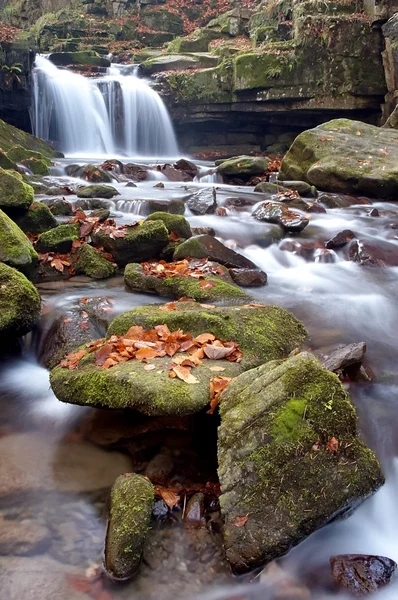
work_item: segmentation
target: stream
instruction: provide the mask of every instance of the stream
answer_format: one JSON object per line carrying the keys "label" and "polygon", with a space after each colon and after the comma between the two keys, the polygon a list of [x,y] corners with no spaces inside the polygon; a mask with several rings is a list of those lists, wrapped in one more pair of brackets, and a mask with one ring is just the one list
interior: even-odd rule
{"label": "stream", "polygon": [[[124,451],[106,449],[106,428],[117,428],[120,417],[99,410],[61,404],[50,390],[48,374],[37,358],[44,329],[82,298],[106,296],[114,314],[145,303],[158,302],[158,297],[125,291],[121,277],[97,283],[84,277],[39,284],[44,306],[43,327],[25,338],[22,357],[1,364],[0,389],[2,408],[0,419],[0,519],[18,520],[19,526],[30,528],[40,551],[30,556],[0,555],[2,597],[8,600],[84,599],[88,597],[138,600],[193,598],[213,600],[344,597],[332,595],[318,583],[331,555],[342,553],[382,554],[398,561],[396,496],[398,492],[398,413],[397,327],[398,323],[398,267],[366,267],[347,260],[343,251],[326,254],[316,250],[301,257],[299,251],[286,251],[286,240],[271,242],[277,227],[253,220],[250,208],[233,210],[228,199],[240,197],[256,198],[252,188],[215,184],[210,164],[200,164],[203,180],[188,184],[163,180],[164,188],[155,188],[157,175],[133,188],[114,182],[121,195],[107,202],[118,223],[128,223],[144,217],[147,199],[183,199],[191,188],[217,185],[217,203],[228,206],[226,216],[208,215],[197,217],[185,212],[192,227],[213,227],[218,238],[255,262],[268,276],[267,286],[249,289],[256,302],[279,305],[293,312],[309,328],[312,351],[365,340],[367,347],[366,360],[374,374],[374,382],[345,384],[358,411],[360,428],[367,443],[382,461],[387,483],[352,514],[317,531],[278,562],[281,575],[257,574],[251,578],[233,579],[223,556],[220,533],[184,527],[180,518],[156,525],[150,532],[140,572],[135,582],[124,584],[105,584],[97,589],[84,589],[79,577],[88,576],[101,566],[108,491],[118,473],[134,468]],[[345,209],[330,209],[324,214],[313,214],[308,228],[291,242],[324,242],[343,229],[352,229],[360,238],[382,246],[388,256],[398,257],[398,207],[392,203],[373,202],[373,206],[358,204]],[[200,476],[214,478],[216,466],[206,455],[205,446],[215,455],[215,426],[206,424],[188,440],[180,432],[163,440],[179,458],[182,479],[191,481]],[[74,185],[82,181],[64,175],[65,164],[102,161],[74,156],[58,161],[49,180],[56,185]],[[287,579],[293,578],[303,595],[292,596],[282,595]],[[398,584],[393,583],[376,597],[392,600],[398,590]],[[380,216],[369,216],[370,208],[378,208]],[[200,462],[194,475],[187,467]],[[49,201],[50,197],[38,196],[38,200]],[[96,423],[96,436],[89,423]],[[72,203],[76,196],[66,197]]]}

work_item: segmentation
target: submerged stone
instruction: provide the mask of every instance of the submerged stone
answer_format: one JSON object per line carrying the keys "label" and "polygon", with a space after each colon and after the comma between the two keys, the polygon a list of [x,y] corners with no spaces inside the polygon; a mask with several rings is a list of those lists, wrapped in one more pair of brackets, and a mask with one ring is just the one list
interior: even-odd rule
{"label": "submerged stone", "polygon": [[[219,476],[222,492],[220,503],[224,521],[224,538],[227,557],[234,571],[242,573],[275,559],[332,518],[356,505],[383,484],[384,478],[379,464],[372,451],[364,445],[358,433],[355,410],[336,375],[324,369],[313,356],[305,352],[282,361],[273,361],[245,373],[233,380],[222,394],[220,405],[221,424],[219,428],[218,445]],[[247,521],[241,527],[239,519],[247,515]]]}
{"label": "submerged stone", "polygon": [[33,328],[40,318],[41,306],[41,302],[39,294],[33,284],[21,273],[5,264],[0,263],[0,344],[22,336],[29,332]]}
{"label": "submerged stone", "polygon": [[298,320],[285,310],[271,306],[261,308],[252,306],[209,308],[193,302],[177,302],[174,306],[175,310],[163,310],[157,305],[134,309],[115,318],[108,329],[107,336],[125,334],[132,325],[140,325],[149,330],[158,324],[167,324],[171,332],[180,329],[195,336],[204,333],[211,333],[221,340],[238,342],[243,353],[242,361],[237,363],[226,360],[203,360],[201,365],[194,368],[193,373],[199,382],[195,384],[188,384],[183,381],[169,378],[169,367],[173,361],[172,357],[155,358],[150,361],[156,368],[149,371],[144,369],[145,364],[136,360],[130,360],[107,369],[96,367],[94,354],[86,356],[78,365],[77,369],[70,370],[57,366],[51,373],[51,385],[58,399],[67,403],[115,408],[133,408],[147,415],[189,415],[201,410],[210,402],[209,383],[216,373],[210,367],[223,367],[222,376],[233,377],[246,370],[270,360],[284,356],[303,343],[306,337],[306,330]]}
{"label": "submerged stone", "polygon": [[105,568],[108,574],[115,579],[128,579],[137,574],[143,551],[146,536],[148,531],[154,500],[154,488],[148,479],[140,475],[132,473],[127,473],[117,478],[112,488],[110,496],[110,510],[105,547]]}

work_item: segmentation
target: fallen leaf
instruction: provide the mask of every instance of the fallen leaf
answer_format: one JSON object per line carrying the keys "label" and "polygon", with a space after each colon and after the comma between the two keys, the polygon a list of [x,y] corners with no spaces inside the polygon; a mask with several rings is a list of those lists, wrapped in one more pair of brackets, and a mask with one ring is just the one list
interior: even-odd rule
{"label": "fallen leaf", "polygon": [[169,236],[169,240],[172,242],[176,242],[180,241],[180,237],[176,232],[172,231]]}
{"label": "fallen leaf", "polygon": [[225,370],[225,367],[217,366],[213,366],[209,368],[210,371],[217,372],[221,372]]}
{"label": "fallen leaf", "polygon": [[156,365],[152,364],[147,364],[145,365],[144,366],[144,370],[149,371],[156,369]]}
{"label": "fallen leaf", "polygon": [[232,525],[236,527],[244,527],[248,520],[248,515],[243,515],[245,516],[238,516],[232,521]]}
{"label": "fallen leaf", "polygon": [[80,321],[79,328],[82,330],[88,330],[90,326],[88,321],[82,321],[81,323]]}
{"label": "fallen leaf", "polygon": [[215,281],[203,280],[199,282],[199,285],[202,289],[207,290],[211,289],[217,285],[217,282]]}
{"label": "fallen leaf", "polygon": [[203,333],[201,334],[192,340],[196,343],[203,344],[215,340],[215,336],[213,334],[209,333]]}
{"label": "fallen leaf", "polygon": [[86,355],[88,351],[83,349],[76,352],[68,354],[65,358],[65,359],[60,362],[60,366],[69,368],[70,370],[75,368],[77,367],[77,363]]}
{"label": "fallen leaf", "polygon": [[159,356],[158,350],[154,348],[146,347],[142,348],[140,348],[135,354],[135,358],[140,361],[145,360],[152,359],[158,356]]}
{"label": "fallen leaf", "polygon": [[165,488],[157,488],[156,490],[157,492],[161,497],[170,509],[173,509],[178,503],[180,499],[179,495],[178,495],[174,492]]}
{"label": "fallen leaf", "polygon": [[208,344],[203,349],[205,354],[209,359],[214,360],[218,360],[223,359],[232,353],[234,349],[229,347],[220,346],[213,344]]}
{"label": "fallen leaf", "polygon": [[50,265],[60,272],[63,272],[64,270],[64,266],[63,261],[58,258],[54,258],[51,262]]}
{"label": "fallen leaf", "polygon": [[338,440],[334,437],[333,437],[329,439],[326,445],[326,449],[334,454],[337,454],[338,452],[339,444]]}
{"label": "fallen leaf", "polygon": [[160,307],[159,306],[159,310],[166,311],[171,311],[176,310],[176,302],[170,302],[166,304]]}
{"label": "fallen leaf", "polygon": [[172,371],[175,373],[177,377],[186,383],[190,384],[194,384],[199,383],[199,380],[193,375],[192,374],[190,368],[181,366],[180,365],[176,365],[175,367],[174,365]]}

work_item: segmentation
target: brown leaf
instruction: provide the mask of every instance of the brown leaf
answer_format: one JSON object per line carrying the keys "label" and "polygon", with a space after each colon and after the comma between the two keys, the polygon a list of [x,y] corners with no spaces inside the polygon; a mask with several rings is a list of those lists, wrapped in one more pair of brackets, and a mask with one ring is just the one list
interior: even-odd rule
{"label": "brown leaf", "polygon": [[66,579],[70,587],[71,587],[77,591],[81,592],[85,594],[90,594],[92,587],[92,581],[83,576],[67,574]]}
{"label": "brown leaf", "polygon": [[169,240],[172,242],[176,242],[180,241],[180,237],[176,232],[172,231],[169,236]]}
{"label": "brown leaf", "polygon": [[109,357],[110,358],[107,358],[103,365],[103,368],[106,369],[107,369],[118,364],[118,361],[113,358]]}
{"label": "brown leaf", "polygon": [[199,380],[193,375],[192,374],[190,368],[181,366],[180,365],[176,365],[175,367],[174,365],[172,371],[175,373],[177,377],[186,383],[190,384],[194,384],[199,383]]}
{"label": "brown leaf", "polygon": [[88,352],[89,351],[83,349],[76,352],[68,354],[65,358],[65,359],[60,362],[60,366],[65,367],[71,369],[69,370],[76,368],[78,363]]}
{"label": "brown leaf", "polygon": [[176,302],[170,302],[166,304],[160,307],[159,306],[159,310],[166,311],[171,311],[176,310]]}
{"label": "brown leaf", "polygon": [[201,303],[200,305],[202,308],[209,309],[216,308],[216,305],[210,304],[205,304]]}
{"label": "brown leaf", "polygon": [[232,525],[236,527],[244,527],[248,520],[248,515],[243,515],[245,516],[238,516],[232,521]]}
{"label": "brown leaf", "polygon": [[192,340],[196,343],[202,344],[213,341],[216,339],[214,335],[210,333],[203,333],[201,334]]}
{"label": "brown leaf", "polygon": [[81,323],[80,321],[79,328],[82,330],[88,330],[90,326],[88,321],[82,321]]}
{"label": "brown leaf", "polygon": [[339,447],[339,443],[337,439],[334,437],[331,438],[330,437],[326,445],[326,449],[334,454],[337,454],[338,452]]}
{"label": "brown leaf", "polygon": [[141,326],[131,326],[125,335],[126,338],[131,339],[137,341],[141,339],[144,331],[144,328]]}
{"label": "brown leaf", "polygon": [[135,354],[135,358],[140,361],[145,360],[152,359],[160,355],[157,349],[148,347],[143,347],[138,350]]}
{"label": "brown leaf", "polygon": [[95,353],[95,361],[97,366],[103,366],[105,362],[108,358],[110,354],[113,350],[113,344],[111,343],[107,343],[109,344],[106,344]]}
{"label": "brown leaf", "polygon": [[160,488],[160,487],[156,489],[157,492],[161,497],[170,509],[173,509],[178,503],[180,499],[179,495],[178,495],[174,492],[171,490],[164,488]]}
{"label": "brown leaf", "polygon": [[234,351],[234,348],[215,345],[216,344],[207,344],[203,349],[205,354],[209,359],[214,360],[218,360],[223,359],[229,355]]}
{"label": "brown leaf", "polygon": [[199,282],[199,285],[202,289],[209,290],[216,286],[217,284],[217,282],[215,281],[203,280]]}
{"label": "brown leaf", "polygon": [[62,260],[58,258],[53,258],[55,259],[51,260],[50,265],[60,272],[63,272],[64,270],[64,265]]}

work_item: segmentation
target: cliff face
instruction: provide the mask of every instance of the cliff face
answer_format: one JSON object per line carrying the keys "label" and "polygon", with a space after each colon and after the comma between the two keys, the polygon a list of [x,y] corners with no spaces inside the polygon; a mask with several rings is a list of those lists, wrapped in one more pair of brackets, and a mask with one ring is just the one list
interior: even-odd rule
{"label": "cliff face", "polygon": [[0,42],[0,119],[27,131],[31,131],[30,112],[32,97],[32,77],[31,77],[35,53],[33,45],[27,41]]}

